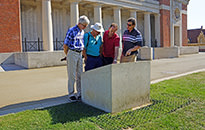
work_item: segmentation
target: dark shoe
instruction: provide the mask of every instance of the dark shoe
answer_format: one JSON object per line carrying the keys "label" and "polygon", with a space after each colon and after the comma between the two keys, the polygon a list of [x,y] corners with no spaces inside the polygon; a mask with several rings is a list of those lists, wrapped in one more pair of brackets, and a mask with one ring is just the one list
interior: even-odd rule
{"label": "dark shoe", "polygon": [[75,96],[72,96],[68,98],[72,101],[76,101],[77,100]]}

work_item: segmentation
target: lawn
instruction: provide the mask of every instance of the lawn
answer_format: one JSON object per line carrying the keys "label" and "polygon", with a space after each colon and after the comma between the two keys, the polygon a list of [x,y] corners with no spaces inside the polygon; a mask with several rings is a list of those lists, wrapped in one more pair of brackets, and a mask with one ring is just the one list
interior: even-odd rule
{"label": "lawn", "polygon": [[201,72],[178,78],[174,79],[168,80],[151,85],[150,94],[152,105],[140,109],[134,110],[130,110],[115,114],[106,113],[94,108],[80,102],[65,104],[57,106],[39,110],[29,110],[21,112],[0,117],[0,129],[2,130],[13,129],[17,130],[38,129],[70,129],[75,130],[105,129],[107,130],[112,129],[116,130],[121,129],[165,129],[191,129],[196,130],[205,129],[205,102],[204,104],[205,96],[205,72]]}

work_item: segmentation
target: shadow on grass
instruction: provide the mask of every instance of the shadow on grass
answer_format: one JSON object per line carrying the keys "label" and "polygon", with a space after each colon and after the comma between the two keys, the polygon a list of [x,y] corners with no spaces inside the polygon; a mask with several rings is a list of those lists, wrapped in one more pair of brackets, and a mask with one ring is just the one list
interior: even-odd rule
{"label": "shadow on grass", "polygon": [[74,103],[70,103],[57,106],[44,109],[44,110],[48,110],[48,111],[52,118],[52,122],[53,124],[62,123],[77,121],[79,121],[83,119],[85,119],[89,117],[95,117],[99,115],[105,114],[107,113],[98,109],[96,109],[81,102],[76,102]]}

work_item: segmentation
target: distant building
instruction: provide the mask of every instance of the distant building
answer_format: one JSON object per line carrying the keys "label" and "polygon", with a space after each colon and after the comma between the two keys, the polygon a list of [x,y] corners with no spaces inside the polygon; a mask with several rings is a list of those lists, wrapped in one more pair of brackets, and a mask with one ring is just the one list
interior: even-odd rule
{"label": "distant building", "polygon": [[188,30],[188,42],[191,43],[204,43],[205,45],[205,28],[204,30],[202,25],[201,28],[197,29],[192,29]]}
{"label": "distant building", "polygon": [[[187,46],[187,6],[190,0],[0,0],[0,53],[7,52],[38,51],[36,50],[47,51],[51,51],[61,49],[66,32],[68,28],[75,25],[79,16],[84,15],[88,16],[92,25],[96,22],[101,22],[106,30],[109,26],[113,22],[117,23],[119,27],[118,33],[121,38],[126,27],[127,19],[134,16],[137,20],[137,27],[142,33],[144,40],[144,45],[150,47],[162,47],[183,46]],[[85,30],[89,31],[90,27]]]}

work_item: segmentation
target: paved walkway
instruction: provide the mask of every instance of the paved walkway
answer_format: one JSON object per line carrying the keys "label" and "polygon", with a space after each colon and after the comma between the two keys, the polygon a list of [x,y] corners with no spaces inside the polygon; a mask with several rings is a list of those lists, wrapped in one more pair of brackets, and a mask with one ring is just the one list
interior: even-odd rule
{"label": "paved walkway", "polygon": [[[29,109],[38,109],[61,104],[69,102],[66,97],[67,93],[67,73],[66,66],[61,66],[59,67],[51,67],[45,68],[24,70],[8,71],[2,72],[3,68],[0,68],[0,115],[4,115],[9,113],[13,113]],[[205,53],[198,53],[200,54],[185,55],[178,58],[166,59],[155,60],[151,61],[151,79],[152,83],[154,83],[168,79],[192,73],[194,72],[205,71]]]}

